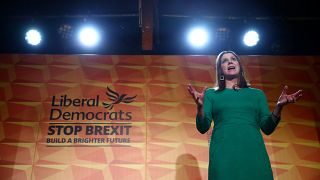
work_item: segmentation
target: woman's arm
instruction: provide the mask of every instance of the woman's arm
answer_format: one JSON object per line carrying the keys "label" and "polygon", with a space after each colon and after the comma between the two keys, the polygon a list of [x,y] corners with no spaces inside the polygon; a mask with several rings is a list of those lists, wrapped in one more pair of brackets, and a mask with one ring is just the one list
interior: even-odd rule
{"label": "woman's arm", "polygon": [[204,88],[202,92],[200,92],[196,91],[194,87],[190,84],[188,86],[188,90],[190,94],[193,98],[197,106],[196,126],[197,126],[198,131],[203,134],[207,132],[211,125],[212,119],[211,111],[212,107],[211,101],[209,100],[208,96],[205,96],[205,94],[207,87]]}
{"label": "woman's arm", "polygon": [[199,132],[203,134],[207,132],[210,129],[212,120],[212,103],[207,93],[205,93],[203,102],[203,106],[197,108],[198,110],[196,120],[196,125]]}
{"label": "woman's arm", "polygon": [[279,98],[274,110],[273,111],[270,116],[267,104],[267,101],[265,96],[263,92],[260,101],[260,126],[262,131],[267,135],[271,134],[275,129],[279,122],[281,118],[281,112],[284,106],[290,103],[295,103],[302,95],[302,90],[300,90],[292,94],[287,95],[287,91],[288,87],[286,86],[285,86]]}

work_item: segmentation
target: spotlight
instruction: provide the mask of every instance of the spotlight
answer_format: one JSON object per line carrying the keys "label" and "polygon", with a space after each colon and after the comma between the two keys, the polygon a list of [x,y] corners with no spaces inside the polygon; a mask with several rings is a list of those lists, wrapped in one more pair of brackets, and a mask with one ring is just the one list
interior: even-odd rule
{"label": "spotlight", "polygon": [[100,37],[99,33],[95,28],[91,27],[86,27],[82,29],[81,29],[78,35],[80,41],[84,46],[89,47],[93,47],[98,44],[99,40],[100,42]]}
{"label": "spotlight", "polygon": [[198,27],[199,28],[194,28],[190,30],[187,37],[188,41],[192,46],[196,48],[200,48],[204,46],[208,43],[209,35],[206,29]]}
{"label": "spotlight", "polygon": [[39,31],[35,29],[31,29],[27,31],[26,34],[25,39],[27,42],[29,44],[33,46],[36,46],[40,44],[41,40],[42,40],[41,35]]}
{"label": "spotlight", "polygon": [[252,30],[249,31],[244,35],[243,40],[244,44],[250,47],[254,46],[258,43],[259,39],[259,35],[256,31]]}

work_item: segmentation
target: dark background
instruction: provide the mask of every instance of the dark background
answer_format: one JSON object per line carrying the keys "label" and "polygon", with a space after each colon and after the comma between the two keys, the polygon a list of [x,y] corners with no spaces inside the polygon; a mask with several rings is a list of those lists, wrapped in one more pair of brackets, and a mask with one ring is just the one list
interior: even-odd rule
{"label": "dark background", "polygon": [[[142,50],[142,29],[139,22],[139,0],[84,0],[72,1],[62,0],[48,1],[5,0],[1,1],[0,12],[1,16],[0,21],[1,25],[0,38],[2,42],[0,46],[0,53],[79,54],[200,54],[216,54],[222,50],[234,50],[240,54],[275,55],[319,55],[320,10],[314,1],[290,1],[258,0],[254,1],[232,0],[191,0],[151,0],[153,11],[153,46],[152,50]],[[81,47],[75,39],[77,28],[85,23],[90,23],[98,26],[102,33],[102,42],[98,48],[87,50]],[[195,50],[189,47],[185,41],[185,31],[193,25],[205,25],[209,28],[213,39],[207,48],[200,50]],[[41,46],[37,47],[28,46],[24,40],[25,32],[29,27],[37,27],[43,32],[43,40]],[[260,31],[260,43],[255,47],[245,47],[242,43],[242,36],[250,27]]]}

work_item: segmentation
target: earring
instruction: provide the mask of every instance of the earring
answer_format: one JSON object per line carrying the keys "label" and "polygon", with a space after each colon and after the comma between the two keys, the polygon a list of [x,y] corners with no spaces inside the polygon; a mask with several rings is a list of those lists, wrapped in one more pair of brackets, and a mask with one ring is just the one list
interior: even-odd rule
{"label": "earring", "polygon": [[221,82],[222,81],[224,80],[224,76],[222,74],[220,77]]}

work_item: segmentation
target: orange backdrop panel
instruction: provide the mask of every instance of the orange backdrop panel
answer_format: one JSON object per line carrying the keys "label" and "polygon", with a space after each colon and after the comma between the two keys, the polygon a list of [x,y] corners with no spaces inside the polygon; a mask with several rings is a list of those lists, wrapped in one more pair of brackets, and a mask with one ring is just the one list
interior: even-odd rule
{"label": "orange backdrop panel", "polygon": [[[209,132],[203,135],[197,132],[195,125],[195,106],[186,89],[187,84],[191,83],[197,88],[214,86],[215,78],[215,56],[196,56],[122,55],[118,56],[84,55],[21,55],[9,54],[0,56],[0,169],[1,179],[37,180],[42,179],[177,179],[185,180],[192,179],[207,179]],[[290,93],[303,88],[303,98],[297,103],[283,109],[282,119],[276,131],[271,136],[264,136],[265,142],[270,158],[275,179],[307,180],[320,179],[320,93],[320,56],[241,56],[250,83],[254,87],[263,89],[268,98],[270,109],[274,106],[284,84],[288,84]],[[95,114],[105,115],[105,119],[63,120],[62,116],[56,120],[49,120],[53,115],[57,116],[59,110],[63,112],[88,112]],[[93,99],[99,96],[98,106],[53,106],[53,103],[59,103],[63,95],[70,99]],[[133,102],[113,104],[112,108],[106,108],[102,103],[112,103],[107,88],[125,97],[135,96]],[[64,126],[60,134],[48,135],[52,126]],[[113,126],[106,130],[98,130],[93,134],[88,134],[88,125],[98,129],[107,126]],[[87,139],[103,139],[103,142],[74,142],[75,139]],[[129,134],[119,134],[120,126],[130,126]],[[116,139],[129,139],[129,142],[113,143],[109,141]],[[82,130],[77,133],[67,133],[76,126]],[[53,140],[72,139],[70,143]],[[52,103],[53,96],[57,99]],[[52,108],[57,109],[52,114]]]}

